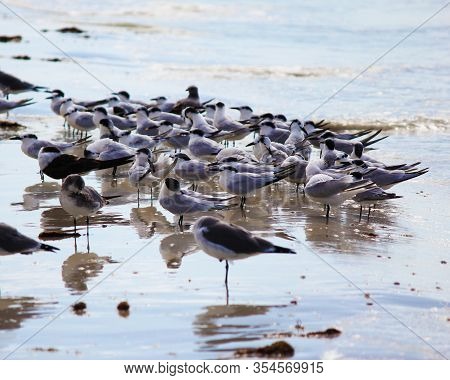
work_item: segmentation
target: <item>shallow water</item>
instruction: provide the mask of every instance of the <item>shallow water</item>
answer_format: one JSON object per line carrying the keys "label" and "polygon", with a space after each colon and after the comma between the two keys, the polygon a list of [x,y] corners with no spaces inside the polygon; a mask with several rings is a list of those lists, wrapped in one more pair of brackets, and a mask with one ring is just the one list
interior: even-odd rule
{"label": "shallow water", "polygon": [[[135,192],[122,174],[115,183],[108,172],[86,175],[86,182],[107,195],[122,194],[91,220],[89,253],[84,223],[80,226],[82,237],[48,241],[62,250],[55,254],[41,253],[0,257],[0,355],[12,358],[141,358],[164,359],[232,358],[237,347],[259,347],[283,338],[295,348],[295,358],[439,358],[450,355],[450,288],[448,268],[450,245],[448,198],[449,177],[448,145],[450,59],[447,54],[448,9],[314,114],[314,118],[329,118],[335,125],[359,128],[382,126],[390,137],[377,145],[372,155],[390,163],[421,161],[431,172],[392,189],[403,198],[379,205],[369,220],[359,220],[359,208],[351,203],[332,211],[330,222],[326,225],[321,206],[309,201],[287,184],[279,184],[249,199],[245,217],[238,208],[219,213],[224,219],[243,226],[276,243],[296,249],[297,255],[263,255],[236,262],[230,269],[228,306],[224,284],[225,266],[198,250],[189,231],[197,216],[186,216],[184,232],[177,227],[176,219],[146,194],[138,209]],[[382,1],[369,11],[345,2],[334,3],[332,11],[322,1],[302,6],[293,1],[263,2],[242,1],[226,6],[218,2],[152,2],[152,7],[143,7],[141,2],[125,2],[113,7],[82,1],[69,10],[63,1],[46,2],[11,1],[7,4],[39,29],[49,29],[45,35],[112,89],[128,89],[137,99],[162,95],[178,99],[189,84],[198,83],[203,98],[217,97],[231,105],[249,103],[257,112],[269,110],[303,117],[440,6],[440,2],[392,4]],[[17,131],[2,131],[0,173],[2,184],[0,200],[2,219],[33,238],[44,232],[71,232],[73,223],[59,206],[57,181],[40,182],[37,163],[22,154],[18,143],[6,139]],[[33,82],[65,90],[75,97],[90,98],[102,97],[110,91],[67,59],[57,64],[40,60],[63,56],[59,51],[3,8],[0,14],[8,34],[22,34],[25,42],[0,46],[0,68]],[[10,116],[43,138],[66,139],[59,119],[51,114],[43,94],[32,94],[39,102]],[[334,339],[307,338],[304,334],[333,327],[343,332]],[[90,38],[56,33],[53,29],[75,25],[87,31]],[[82,297],[88,309],[81,317],[65,309]],[[119,315],[115,306],[124,299],[131,304],[130,315]],[[31,61],[11,60],[14,54],[29,54]],[[49,326],[27,342],[28,338],[48,322]]]}

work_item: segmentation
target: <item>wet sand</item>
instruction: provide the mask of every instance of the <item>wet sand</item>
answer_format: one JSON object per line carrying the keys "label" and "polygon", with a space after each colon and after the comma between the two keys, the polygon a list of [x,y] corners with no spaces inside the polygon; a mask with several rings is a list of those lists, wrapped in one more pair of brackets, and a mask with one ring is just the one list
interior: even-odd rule
{"label": "wet sand", "polygon": [[[326,225],[322,207],[295,193],[295,186],[280,183],[249,199],[245,217],[238,208],[219,213],[223,219],[243,226],[275,242],[295,249],[298,255],[262,255],[235,263],[230,269],[230,304],[225,306],[224,265],[199,251],[189,230],[198,216],[186,216],[184,232],[179,230],[176,218],[168,213],[147,192],[138,209],[135,192],[122,175],[115,183],[109,172],[86,175],[86,182],[107,194],[123,194],[91,219],[90,252],[86,250],[87,245],[85,225],[81,223],[79,239],[70,238],[46,241],[62,249],[57,253],[36,253],[30,256],[18,255],[2,257],[2,317],[2,354],[6,354],[60,311],[74,303],[85,293],[86,312],[82,317],[68,310],[41,333],[14,354],[12,358],[230,358],[238,348],[262,346],[283,338],[295,348],[295,358],[438,358],[440,356],[395,319],[400,320],[444,354],[448,354],[449,305],[448,256],[449,235],[447,227],[449,212],[442,205],[446,203],[448,179],[440,174],[446,171],[445,152],[438,153],[426,164],[433,168],[428,175],[398,186],[395,191],[405,197],[379,205],[370,218],[359,221],[359,207],[350,204],[333,210],[331,220]],[[18,227],[21,232],[36,237],[42,232],[71,233],[72,221],[59,206],[57,181],[40,183],[36,163],[22,154],[16,142],[3,140],[0,144],[3,155],[1,174],[5,186],[2,192],[2,219]],[[447,134],[409,134],[391,132],[390,137],[379,149],[390,163],[398,160],[397,143],[403,146],[402,158],[409,163],[423,145],[443,143],[450,138]],[[341,336],[332,339],[304,338],[304,333],[324,330],[332,327],[342,330]],[[117,314],[116,305],[126,299],[132,308],[126,318]],[[35,351],[35,347],[53,347],[56,351]],[[212,186],[200,186],[200,191],[208,191]]]}
{"label": "wet sand", "polygon": [[[138,209],[135,190],[127,183],[125,171],[114,182],[109,171],[85,175],[86,182],[106,195],[122,194],[91,219],[90,248],[88,253],[85,223],[80,224],[80,237],[59,239],[57,234],[72,232],[72,221],[58,204],[58,181],[40,182],[37,162],[23,155],[18,142],[7,140],[11,135],[27,131],[45,139],[70,140],[62,128],[62,121],[51,113],[43,94],[33,94],[38,103],[13,113],[10,119],[27,127],[20,130],[1,129],[0,202],[2,220],[18,228],[22,233],[36,238],[41,232],[50,233],[47,243],[60,247],[59,253],[0,256],[0,355],[15,359],[139,359],[197,359],[233,358],[237,349],[262,347],[283,339],[295,348],[294,358],[439,359],[450,354],[449,211],[447,207],[450,172],[447,151],[450,141],[447,125],[439,114],[435,123],[414,113],[407,116],[403,124],[380,118],[389,138],[378,145],[373,156],[392,163],[421,161],[431,171],[426,175],[397,186],[392,190],[404,198],[380,204],[369,218],[359,221],[359,207],[350,203],[332,211],[330,222],[326,224],[322,207],[295,192],[295,186],[283,183],[264,190],[248,200],[245,216],[238,208],[213,214],[246,228],[276,243],[296,250],[297,255],[262,255],[237,262],[229,268],[229,306],[224,285],[225,266],[197,249],[190,230],[198,215],[185,217],[185,228],[181,232],[176,219],[146,193]],[[123,55],[123,46],[116,51],[98,49],[108,43],[140,45],[149,31],[117,26],[86,28],[87,24],[79,24],[92,38],[48,33],[114,89],[131,88],[134,94],[151,97],[162,94],[181,97],[185,87],[197,78],[202,97],[208,98],[223,95],[229,105],[247,100],[257,111],[271,109],[296,115],[299,101],[288,92],[292,79],[268,73],[257,74],[227,73],[224,78],[217,74],[175,70],[146,72],[144,64],[134,66],[139,53],[131,57]],[[56,52],[11,19],[6,19],[11,34],[22,34],[30,43],[8,44],[0,58],[2,69],[38,83],[61,88],[82,98],[101,97],[108,91],[89,76],[77,73],[70,62],[49,62],[39,59],[57,56]],[[336,124],[364,128],[368,121],[357,124],[361,114],[355,109],[355,117],[330,118]],[[307,77],[303,83],[308,88],[314,84],[327,94],[326,78]],[[342,334],[328,339],[306,334],[336,327]],[[83,315],[75,314],[70,307],[82,298],[87,307]],[[10,56],[25,52],[31,56],[31,61],[12,61]],[[125,300],[131,305],[128,313],[119,313],[116,305]],[[270,90],[282,87],[287,89],[275,99],[269,97]],[[49,321],[50,325],[22,346],[23,342]],[[199,192],[217,188],[215,183],[200,186]],[[241,78],[246,86],[240,93],[235,85]],[[345,115],[354,115],[350,106]]]}

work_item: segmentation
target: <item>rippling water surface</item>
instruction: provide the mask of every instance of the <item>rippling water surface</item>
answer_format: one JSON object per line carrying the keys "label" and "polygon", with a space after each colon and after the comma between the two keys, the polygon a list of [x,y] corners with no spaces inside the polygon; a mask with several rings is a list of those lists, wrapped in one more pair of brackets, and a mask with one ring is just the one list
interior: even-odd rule
{"label": "rippling water surface", "polygon": [[[359,220],[359,208],[351,203],[333,211],[329,224],[325,224],[322,208],[283,182],[250,198],[245,216],[237,209],[219,212],[223,219],[243,226],[274,242],[295,249],[298,255],[262,255],[231,264],[229,281],[230,301],[226,306],[223,265],[197,249],[190,228],[199,215],[185,217],[185,230],[180,231],[174,218],[146,193],[138,209],[135,191],[127,182],[125,169],[115,182],[108,171],[86,175],[86,182],[107,195],[122,194],[93,218],[88,252],[85,224],[81,224],[81,237],[48,241],[61,249],[58,253],[0,256],[0,355],[15,358],[172,358],[177,359],[232,358],[237,348],[258,347],[283,339],[295,347],[295,358],[441,358],[450,355],[449,260],[450,245],[448,199],[449,177],[450,60],[448,52],[449,12],[447,8],[311,116],[331,120],[335,128],[350,129],[382,128],[390,137],[379,144],[373,156],[392,163],[421,161],[431,172],[393,189],[403,198],[379,205],[369,220]],[[55,44],[51,44],[4,7],[0,7],[2,33],[23,35],[23,43],[0,45],[0,68],[34,83],[62,89],[76,98],[105,97],[111,90],[127,89],[136,98],[150,98],[159,95],[180,99],[189,84],[198,84],[202,98],[218,98],[230,105],[250,104],[257,112],[282,112],[291,117],[304,117],[316,109],[320,104],[444,4],[437,2],[380,2],[368,8],[366,4],[349,2],[243,1],[228,3],[213,1],[136,1],[106,2],[22,1],[5,3]],[[33,238],[44,232],[71,232],[72,222],[59,205],[57,181],[40,182],[37,163],[22,154],[18,143],[7,138],[27,130],[43,138],[66,139],[60,120],[50,112],[43,94],[31,94],[39,102],[9,116],[27,127],[20,131],[0,129],[1,219]],[[31,335],[83,295],[88,308],[83,316],[68,310],[28,342]],[[306,334],[334,327],[343,333],[332,339],[306,338]],[[75,25],[87,32],[81,35],[59,34],[54,29]],[[115,306],[124,299],[131,305],[130,314],[119,314]],[[215,183],[200,185],[200,192],[217,188]],[[10,57],[26,53],[32,60],[20,61]],[[81,64],[92,76],[71,61],[60,49]],[[63,62],[47,62],[49,58],[61,58]]]}

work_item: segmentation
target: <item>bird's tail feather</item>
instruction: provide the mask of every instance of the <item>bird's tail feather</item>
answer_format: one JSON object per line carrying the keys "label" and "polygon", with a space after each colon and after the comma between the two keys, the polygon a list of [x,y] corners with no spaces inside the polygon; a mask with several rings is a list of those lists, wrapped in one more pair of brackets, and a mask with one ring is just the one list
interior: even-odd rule
{"label": "bird's tail feather", "polygon": [[353,134],[351,139],[352,139],[364,136],[372,132],[374,130],[368,129],[366,130],[364,130]]}
{"label": "bird's tail feather", "polygon": [[375,140],[372,140],[366,143],[363,143],[364,147],[367,147],[376,143],[385,139],[389,137],[390,136],[386,136],[379,138]]}
{"label": "bird's tail feather", "polygon": [[54,251],[59,250],[59,248],[49,245],[42,243],[41,242],[40,249],[43,250],[52,252],[56,252]]}
{"label": "bird's tail feather", "polygon": [[86,143],[91,142],[91,140],[92,136],[90,135],[89,135],[74,142],[74,146],[78,146],[83,144]]}
{"label": "bird's tail feather", "polygon": [[115,159],[104,161],[99,161],[99,169],[105,169],[109,168],[123,165],[134,161],[134,156],[125,156],[127,157],[123,157]]}
{"label": "bird's tail feather", "polygon": [[282,247],[280,246],[274,245],[273,248],[273,253],[291,254],[295,254],[297,253],[293,250],[289,248]]}

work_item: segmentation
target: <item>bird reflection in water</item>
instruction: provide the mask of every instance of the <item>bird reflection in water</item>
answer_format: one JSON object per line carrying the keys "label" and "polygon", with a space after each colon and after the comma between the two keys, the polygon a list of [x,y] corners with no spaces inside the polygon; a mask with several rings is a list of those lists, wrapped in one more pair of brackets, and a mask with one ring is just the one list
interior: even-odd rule
{"label": "bird reflection in water", "polygon": [[0,297],[0,330],[16,329],[21,327],[23,321],[27,319],[33,318],[42,314],[46,311],[46,306],[51,303],[44,303],[33,297]]}
{"label": "bird reflection in water", "polygon": [[130,223],[136,230],[140,239],[149,238],[157,232],[163,234],[168,234],[173,232],[170,223],[166,218],[156,207],[152,206],[147,206],[149,207],[132,208],[130,214]]}
{"label": "bird reflection in water", "polygon": [[[76,238],[80,236],[80,232],[86,227],[86,222],[79,224],[78,223],[76,235],[73,226],[73,218],[60,207],[55,207],[45,210],[41,214],[41,228],[45,231],[44,236],[48,236],[55,240],[75,237],[75,252],[77,249],[77,243]],[[105,227],[109,225],[128,225],[128,222],[123,217],[123,216],[117,213],[105,213],[100,211],[89,219],[89,227],[98,226]],[[90,242],[87,239],[88,247]]]}
{"label": "bird reflection in water", "polygon": [[[394,209],[388,218],[382,218],[382,223],[381,225],[376,222],[376,217],[371,223],[365,222],[359,223],[359,209],[354,209],[347,207],[344,209],[340,208],[336,210],[335,218],[341,219],[342,223],[334,223],[324,224],[322,215],[318,214],[316,209],[305,209],[299,224],[303,223],[306,242],[313,248],[321,250],[331,250],[343,253],[354,253],[358,254],[366,251],[368,241],[378,240],[393,241],[392,233],[394,232],[397,226],[397,220]],[[379,213],[385,212],[384,207],[389,207],[389,204],[383,204],[378,207]]]}
{"label": "bird reflection in water", "polygon": [[[201,313],[197,315],[193,323],[193,330],[195,334],[201,338],[200,351],[227,352],[234,352],[243,343],[262,340],[277,333],[283,321],[278,321],[276,315],[272,316],[270,312],[274,309],[289,307],[285,305],[264,306],[254,305],[236,305],[220,305],[208,306],[203,309]],[[286,321],[287,326],[292,321]]]}
{"label": "bird reflection in water", "polygon": [[64,261],[62,267],[62,278],[66,287],[70,289],[72,294],[78,294],[88,290],[87,282],[96,277],[102,272],[105,264],[110,263],[116,263],[108,256],[104,256],[102,257],[92,252],[75,252]]}
{"label": "bird reflection in water", "polygon": [[186,232],[182,233],[175,233],[167,236],[162,239],[160,243],[160,252],[161,256],[169,269],[177,269],[181,266],[182,260],[185,256],[194,253],[198,249],[193,234],[190,232]]}
{"label": "bird reflection in water", "polygon": [[41,183],[41,182],[34,185],[28,186],[24,188],[23,195],[23,202],[16,202],[12,204],[14,206],[21,205],[25,211],[30,211],[37,210],[40,208],[42,208],[41,203],[51,199],[57,198],[59,194],[60,188],[59,183],[55,182],[47,182]]}

